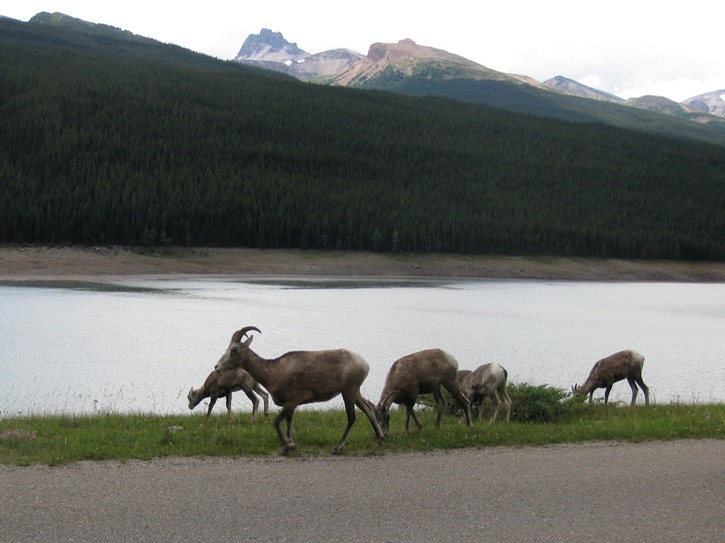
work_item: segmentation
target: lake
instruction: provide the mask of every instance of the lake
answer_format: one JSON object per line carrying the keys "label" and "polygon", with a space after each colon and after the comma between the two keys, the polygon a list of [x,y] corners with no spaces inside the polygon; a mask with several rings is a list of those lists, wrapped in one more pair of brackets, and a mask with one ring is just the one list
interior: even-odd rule
{"label": "lake", "polygon": [[[499,362],[509,371],[509,382],[553,385],[568,390],[575,383],[582,383],[596,360],[625,348],[634,348],[646,357],[643,375],[655,403],[725,402],[725,284],[516,281],[443,281],[307,280],[290,281],[162,280],[127,280],[111,284],[86,284],[71,288],[0,286],[0,417],[40,414],[83,414],[101,412],[171,414],[189,413],[185,396],[190,386],[199,387],[224,352],[234,331],[249,324],[262,329],[251,345],[260,356],[272,358],[290,350],[311,350],[345,347],[360,353],[372,367],[362,393],[377,403],[389,366],[399,357],[426,348],[441,347],[457,357],[460,369],[473,369],[486,362]],[[610,400],[628,403],[631,393],[625,381],[615,384]],[[233,400],[234,411],[251,411],[251,404],[241,392]],[[214,408],[219,415],[225,412],[223,401]],[[342,406],[339,398],[324,406]],[[205,410],[206,401],[196,409]]]}

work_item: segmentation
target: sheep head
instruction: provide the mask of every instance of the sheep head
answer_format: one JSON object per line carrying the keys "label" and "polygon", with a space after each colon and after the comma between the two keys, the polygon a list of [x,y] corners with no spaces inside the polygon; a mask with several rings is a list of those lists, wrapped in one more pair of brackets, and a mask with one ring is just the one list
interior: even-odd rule
{"label": "sheep head", "polygon": [[384,436],[387,436],[389,429],[390,414],[389,409],[382,405],[380,405],[375,408],[375,415],[378,423]]}
{"label": "sheep head", "polygon": [[249,331],[256,331],[262,333],[259,329],[253,326],[246,326],[234,333],[227,349],[215,366],[215,370],[218,372],[238,367],[245,368],[245,361],[249,352],[249,346],[252,342],[253,336],[248,336],[246,340],[242,342],[242,338],[247,335]]}
{"label": "sheep head", "polygon": [[583,385],[576,384],[571,387],[571,396],[574,401],[582,402],[586,401],[586,397],[590,392],[591,389],[587,389],[586,383]]}
{"label": "sheep head", "polygon": [[192,410],[201,402],[202,398],[202,394],[200,394],[201,390],[195,390],[192,386],[188,393],[187,398],[189,403],[188,405],[190,410]]}

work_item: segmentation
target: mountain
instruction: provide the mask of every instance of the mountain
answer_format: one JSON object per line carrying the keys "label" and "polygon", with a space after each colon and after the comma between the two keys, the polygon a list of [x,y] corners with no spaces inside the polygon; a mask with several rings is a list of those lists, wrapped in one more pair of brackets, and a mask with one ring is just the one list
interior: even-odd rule
{"label": "mountain", "polygon": [[725,117],[725,89],[703,94],[687,99],[682,103],[699,111],[700,111],[721,117]]}
{"label": "mountain", "polygon": [[367,56],[350,65],[343,71],[322,80],[328,84],[356,87],[378,87],[388,82],[410,77],[424,77],[442,79],[460,79],[506,81],[519,83],[519,79],[485,67],[462,57],[442,50],[420,45],[409,39],[404,39],[395,44],[376,43],[370,46]]}
{"label": "mountain", "polygon": [[547,86],[567,94],[584,98],[619,103],[623,103],[625,100],[617,96],[582,84],[563,76],[558,76],[542,82]]}
{"label": "mountain", "polygon": [[649,95],[625,100],[617,96],[587,86],[562,76],[558,76],[544,82],[545,85],[570,95],[596,100],[606,101],[626,105],[631,107],[663,114],[694,122],[705,123],[720,122],[714,117],[725,117],[725,104],[722,97],[725,91],[707,94],[678,103],[665,97]]}
{"label": "mountain", "polygon": [[262,29],[258,35],[251,34],[247,37],[235,59],[240,62],[249,61],[255,61],[281,63],[283,64],[292,63],[309,55],[295,44],[285,40],[282,34],[268,29]]}
{"label": "mountain", "polygon": [[690,121],[703,123],[718,122],[713,120],[714,115],[708,112],[699,110],[685,103],[679,103],[664,97],[647,95],[641,97],[628,99],[625,104],[632,107],[660,113],[684,119]]}
{"label": "mountain", "polygon": [[[358,88],[386,90],[402,94],[417,96],[437,96],[478,103],[516,112],[582,122],[602,122],[614,126],[682,137],[688,137],[725,144],[725,119],[705,114],[687,114],[688,108],[680,108],[676,117],[670,109],[634,102],[639,107],[630,107],[618,98],[563,78],[555,79],[556,88],[524,76],[502,73],[442,50],[416,44],[407,38],[394,44],[375,43],[371,46],[367,56],[340,73],[318,80],[325,83]],[[689,122],[696,119],[701,125]]]}
{"label": "mountain", "polygon": [[[236,247],[616,257],[620,258],[725,260],[725,146],[616,128],[602,123],[567,122],[540,115],[522,115],[472,102],[304,83],[286,75],[194,53],[183,48],[92,25],[69,26],[63,17],[52,17],[43,22],[0,21],[0,243],[232,246]],[[471,82],[512,91],[519,88],[576,102],[585,100],[507,80]],[[455,86],[460,80],[441,80]]]}
{"label": "mountain", "polygon": [[250,34],[245,41],[234,60],[243,64],[253,65],[285,73],[302,80],[310,80],[341,72],[351,64],[361,59],[363,55],[347,49],[337,49],[315,54],[311,54],[299,48],[296,43],[292,43],[286,40],[281,33],[266,29],[262,29],[259,34]]}
{"label": "mountain", "polygon": [[[562,76],[557,77],[544,81],[545,85],[569,95],[585,98],[622,104],[635,108],[663,114],[694,122],[706,123],[713,122],[719,122],[712,115],[717,115],[715,107],[712,112],[707,105],[697,108],[685,102],[679,103],[664,97],[651,95],[625,100],[619,97],[582,84]],[[704,104],[706,99],[702,99]]]}
{"label": "mountain", "polygon": [[[367,55],[353,62],[339,64],[344,67],[340,72],[331,66],[325,75],[318,69],[302,76],[296,74],[298,63],[290,57],[286,65],[276,60],[261,64],[260,56],[255,57],[249,52],[244,53],[258,65],[284,72],[299,78],[327,84],[357,88],[385,90],[401,94],[416,96],[437,96],[484,104],[510,111],[580,122],[600,122],[619,127],[725,144],[725,119],[704,113],[696,113],[688,106],[668,108],[654,104],[649,100],[626,102],[618,97],[586,86],[561,76],[542,83],[523,75],[502,73],[446,51],[417,44],[408,38],[395,43],[375,43],[370,47]],[[275,53],[281,47],[278,35],[268,31],[249,37],[264,43],[267,35],[270,49],[275,44]]]}

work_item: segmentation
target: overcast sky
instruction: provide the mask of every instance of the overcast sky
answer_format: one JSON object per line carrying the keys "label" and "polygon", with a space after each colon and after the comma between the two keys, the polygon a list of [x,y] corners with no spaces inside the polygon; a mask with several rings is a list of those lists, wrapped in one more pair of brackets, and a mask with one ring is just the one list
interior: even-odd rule
{"label": "overcast sky", "polygon": [[246,37],[266,28],[282,33],[285,38],[311,54],[334,48],[349,48],[364,54],[374,42],[396,42],[405,38],[457,54],[498,71],[528,75],[540,81],[560,75],[625,98],[654,94],[680,101],[702,93],[725,89],[725,44],[722,23],[725,10],[722,1],[701,0],[691,5],[658,3],[642,0],[609,0],[597,3],[580,0],[529,0],[491,2],[471,0],[426,1],[368,0],[352,3],[315,0],[209,0],[191,1],[147,0],[0,0],[0,14],[25,21],[40,11],[59,12],[91,22],[106,24],[223,59],[234,59]]}

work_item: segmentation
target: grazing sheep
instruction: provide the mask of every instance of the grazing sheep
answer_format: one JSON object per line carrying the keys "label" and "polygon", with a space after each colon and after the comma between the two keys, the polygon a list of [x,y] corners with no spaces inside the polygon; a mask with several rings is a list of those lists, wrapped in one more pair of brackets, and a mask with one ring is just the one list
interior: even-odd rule
{"label": "grazing sheep", "polygon": [[[463,376],[462,392],[473,406],[474,400],[479,402],[477,420],[482,420],[483,409],[482,400],[487,395],[493,403],[493,412],[488,424],[493,424],[497,418],[501,402],[503,401],[506,411],[505,420],[509,423],[512,403],[506,388],[508,372],[499,364],[493,363],[483,365]],[[459,374],[459,383],[461,380],[461,375],[465,370],[461,370]]]}
{"label": "grazing sheep", "polygon": [[465,369],[463,370],[459,370],[457,376],[458,381],[460,386],[462,387],[466,377],[472,373],[472,370],[469,370]]}
{"label": "grazing sheep", "polygon": [[415,414],[414,407],[417,397],[422,394],[433,393],[437,406],[437,416],[436,427],[440,429],[445,403],[439,387],[444,386],[464,407],[468,426],[472,426],[469,402],[462,393],[458,381],[458,363],[452,355],[440,349],[430,349],[407,355],[394,362],[388,373],[380,399],[376,407],[375,412],[384,434],[388,433],[390,416],[389,409],[392,403],[403,404],[406,408],[404,432],[409,432],[409,421],[411,416],[419,430],[422,425]]}
{"label": "grazing sheep", "polygon": [[605,388],[605,405],[607,405],[610,392],[614,383],[626,378],[632,390],[631,407],[635,404],[638,392],[637,384],[643,390],[645,398],[645,405],[649,405],[649,389],[642,379],[642,371],[645,358],[635,350],[624,350],[611,355],[596,362],[583,386],[573,385],[572,390],[574,396],[589,395],[589,402],[592,403],[593,392],[598,388]]}
{"label": "grazing sheep", "polygon": [[[319,351],[292,351],[274,359],[264,359],[252,351],[249,346],[254,338],[250,336],[242,343],[242,337],[252,330],[262,333],[255,326],[247,326],[235,332],[226,351],[214,367],[218,371],[238,367],[243,368],[268,390],[274,402],[282,408],[274,422],[282,447],[283,455],[296,448],[292,438],[292,422],[295,409],[302,404],[328,401],[341,393],[346,410],[348,422],[342,437],[331,453],[340,454],[350,431],[356,421],[355,406],[364,412],[373,427],[380,445],[385,439],[379,426],[370,403],[363,398],[360,388],[369,371],[369,365],[361,356],[346,349]],[[287,423],[287,434],[283,433],[280,425],[284,419]]]}
{"label": "grazing sheep", "polygon": [[201,388],[197,389],[191,388],[187,396],[189,403],[189,409],[193,410],[204,398],[210,398],[207,414],[209,417],[218,398],[225,397],[229,419],[233,420],[231,408],[232,392],[242,390],[253,403],[252,420],[255,422],[259,404],[259,400],[255,393],[263,397],[265,422],[269,417],[269,410],[268,393],[244,370],[237,368],[221,372],[213,371],[209,374]]}

